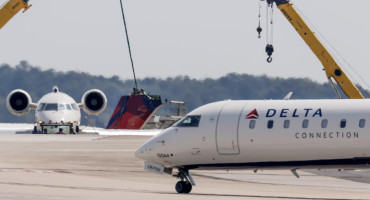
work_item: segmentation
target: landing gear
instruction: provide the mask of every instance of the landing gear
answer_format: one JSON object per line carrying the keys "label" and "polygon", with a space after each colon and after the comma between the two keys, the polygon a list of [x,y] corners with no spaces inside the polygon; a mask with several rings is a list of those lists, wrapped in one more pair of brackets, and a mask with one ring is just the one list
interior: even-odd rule
{"label": "landing gear", "polygon": [[35,134],[39,133],[37,131],[37,126],[34,126],[33,131],[32,133]]}
{"label": "landing gear", "polygon": [[175,175],[173,175],[173,176],[178,178],[182,180],[180,182],[179,180],[176,184],[175,188],[178,193],[186,193],[184,194],[190,193],[191,189],[192,191],[192,186],[195,185],[194,181],[188,169],[185,169],[179,168],[179,172]]}

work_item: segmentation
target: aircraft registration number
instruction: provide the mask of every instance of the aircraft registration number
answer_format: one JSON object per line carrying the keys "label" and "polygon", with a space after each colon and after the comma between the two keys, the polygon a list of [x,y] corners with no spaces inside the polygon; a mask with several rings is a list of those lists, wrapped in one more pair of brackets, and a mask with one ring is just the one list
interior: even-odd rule
{"label": "aircraft registration number", "polygon": [[163,174],[164,172],[164,166],[154,163],[147,161],[145,161],[144,164],[144,168],[145,170],[160,174]]}

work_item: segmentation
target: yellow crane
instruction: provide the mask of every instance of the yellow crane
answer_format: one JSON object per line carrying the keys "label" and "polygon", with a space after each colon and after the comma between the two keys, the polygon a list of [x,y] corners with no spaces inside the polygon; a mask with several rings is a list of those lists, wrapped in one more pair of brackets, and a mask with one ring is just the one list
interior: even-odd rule
{"label": "yellow crane", "polygon": [[24,9],[23,12],[24,12],[32,5],[28,4],[28,1],[30,0],[8,0],[0,9],[0,29],[13,17],[22,9]]}
{"label": "yellow crane", "polygon": [[354,85],[344,72],[330,53],[320,41],[315,34],[306,23],[294,7],[292,3],[288,0],[267,0],[267,3],[270,5],[274,3],[274,1],[279,9],[311,49],[313,52],[321,62],[323,66],[330,83],[334,87],[331,77],[336,81],[338,85],[347,96],[351,99],[365,99],[361,93],[358,88]]}

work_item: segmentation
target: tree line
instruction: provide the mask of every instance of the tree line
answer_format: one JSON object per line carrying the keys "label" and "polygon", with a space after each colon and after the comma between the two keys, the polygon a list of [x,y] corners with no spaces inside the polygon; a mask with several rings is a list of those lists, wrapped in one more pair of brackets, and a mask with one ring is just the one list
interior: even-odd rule
{"label": "tree line", "polygon": [[[183,76],[171,77],[162,79],[149,77],[138,80],[139,87],[143,89],[149,94],[161,95],[163,99],[183,101],[187,103],[189,111],[207,103],[228,99],[237,100],[266,99],[281,99],[290,91],[294,92],[292,99],[332,99],[336,97],[329,84],[320,84],[309,79],[305,78],[290,78],[286,79],[269,77],[264,75],[260,76],[255,76],[246,74],[230,73],[222,77],[214,79],[210,78],[202,79],[195,79],[188,76]],[[18,117],[13,115],[6,109],[6,98],[10,91],[14,89],[22,89],[26,91],[31,95],[33,102],[37,102],[44,94],[51,92],[53,86],[58,86],[60,91],[69,95],[79,103],[83,94],[88,90],[96,88],[102,90],[108,98],[108,104],[106,110],[100,115],[96,117],[89,116],[82,112],[82,124],[86,125],[88,124],[100,127],[106,126],[115,107],[119,100],[120,96],[130,94],[134,84],[133,80],[122,80],[117,76],[107,77],[90,75],[89,73],[72,71],[66,72],[60,72],[53,70],[41,70],[38,66],[33,66],[26,61],[22,61],[17,66],[11,66],[7,64],[0,65],[0,122],[15,123],[34,123],[34,111],[29,112],[26,116]],[[160,109],[160,114],[165,115],[168,113],[167,105]]]}

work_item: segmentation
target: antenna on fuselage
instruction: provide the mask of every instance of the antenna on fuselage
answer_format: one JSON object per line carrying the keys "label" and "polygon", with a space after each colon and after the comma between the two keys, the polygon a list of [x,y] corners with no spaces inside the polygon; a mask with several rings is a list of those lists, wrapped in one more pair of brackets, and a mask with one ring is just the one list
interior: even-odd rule
{"label": "antenna on fuselage", "polygon": [[52,91],[55,93],[59,92],[59,90],[57,86],[54,86]]}

